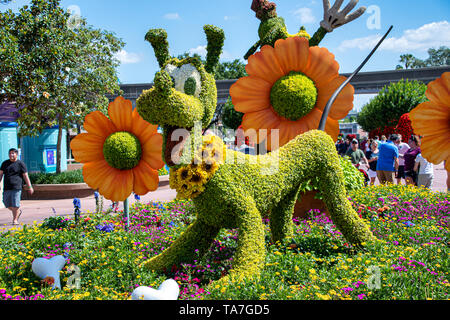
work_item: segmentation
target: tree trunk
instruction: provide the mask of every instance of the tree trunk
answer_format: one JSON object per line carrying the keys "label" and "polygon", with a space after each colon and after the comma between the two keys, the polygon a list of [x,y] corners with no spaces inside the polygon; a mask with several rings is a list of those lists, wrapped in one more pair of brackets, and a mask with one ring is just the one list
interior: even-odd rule
{"label": "tree trunk", "polygon": [[61,173],[61,149],[62,137],[63,115],[61,114],[59,114],[58,119],[58,124],[59,128],[58,129],[57,147],[57,152],[56,172],[57,174]]}

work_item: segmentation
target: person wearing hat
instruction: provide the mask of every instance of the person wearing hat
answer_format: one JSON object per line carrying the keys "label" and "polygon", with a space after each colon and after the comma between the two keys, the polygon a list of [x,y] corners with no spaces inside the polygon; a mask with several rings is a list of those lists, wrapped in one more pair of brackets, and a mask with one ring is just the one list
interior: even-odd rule
{"label": "person wearing hat", "polygon": [[361,159],[364,163],[364,164],[368,165],[368,161],[364,153],[361,149],[358,148],[358,144],[359,144],[357,139],[353,139],[351,143],[350,147],[344,155],[349,156],[352,163],[354,165],[358,168],[361,161]]}

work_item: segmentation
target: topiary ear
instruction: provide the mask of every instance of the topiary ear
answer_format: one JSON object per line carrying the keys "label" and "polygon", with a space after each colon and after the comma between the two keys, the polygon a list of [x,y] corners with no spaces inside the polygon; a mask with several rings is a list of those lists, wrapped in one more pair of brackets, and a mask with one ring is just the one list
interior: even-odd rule
{"label": "topiary ear", "polygon": [[204,31],[207,37],[207,57],[206,61],[205,70],[209,73],[214,73],[215,68],[219,61],[219,58],[221,54],[224,43],[225,37],[224,31],[220,28],[212,25],[204,25]]}
{"label": "topiary ear", "polygon": [[169,49],[169,44],[167,40],[167,32],[163,29],[152,29],[147,32],[145,39],[146,41],[150,42],[150,43],[154,49],[156,58],[157,58],[160,68],[162,68],[166,61],[170,60]]}

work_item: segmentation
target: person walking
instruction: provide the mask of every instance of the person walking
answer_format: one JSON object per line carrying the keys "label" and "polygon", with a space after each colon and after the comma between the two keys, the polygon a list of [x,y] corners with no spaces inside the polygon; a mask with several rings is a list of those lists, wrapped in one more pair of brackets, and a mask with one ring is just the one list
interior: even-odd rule
{"label": "person walking", "polygon": [[377,175],[377,164],[379,153],[378,144],[379,143],[375,140],[371,142],[370,147],[372,149],[366,152],[366,157],[369,164],[369,170],[368,174],[370,179],[370,185],[374,185]]}
{"label": "person walking", "polygon": [[18,150],[13,148],[9,150],[9,159],[3,162],[0,168],[0,184],[4,175],[4,181],[3,202],[6,208],[7,208],[12,212],[13,218],[12,225],[19,225],[18,219],[20,218],[22,211],[20,208],[20,204],[23,182],[25,180],[30,195],[34,193],[27,171],[25,163],[17,159],[18,155]]}
{"label": "person walking", "polygon": [[380,183],[381,184],[391,183],[392,185],[394,182],[394,177],[395,173],[398,169],[399,164],[398,160],[399,156],[398,153],[398,149],[394,143],[398,140],[398,134],[391,134],[388,141],[379,145],[379,154],[377,164],[377,176]]}
{"label": "person walking", "polygon": [[417,183],[417,187],[421,187],[422,186],[426,188],[431,189],[432,187],[434,175],[433,172],[433,164],[423,157],[421,153],[417,155],[415,162],[414,171],[418,173]]}
{"label": "person walking", "polygon": [[417,155],[421,153],[419,137],[413,134],[408,141],[409,149],[405,153],[403,157],[405,166],[405,177],[406,185],[417,185],[417,175],[414,169],[415,162]]}
{"label": "person walking", "polygon": [[397,184],[402,184],[400,180],[405,179],[406,181],[405,172],[404,159],[404,155],[409,148],[410,148],[408,144],[403,142],[402,143],[402,138],[401,134],[398,134],[398,139],[395,143],[398,149],[399,155],[399,165],[398,170],[396,174]]}

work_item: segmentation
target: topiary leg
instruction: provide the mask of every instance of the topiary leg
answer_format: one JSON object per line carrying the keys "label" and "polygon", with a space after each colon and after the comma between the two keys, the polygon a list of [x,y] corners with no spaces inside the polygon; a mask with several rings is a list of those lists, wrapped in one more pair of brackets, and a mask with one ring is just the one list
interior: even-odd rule
{"label": "topiary leg", "polygon": [[294,208],[299,190],[295,189],[290,192],[271,212],[270,219],[270,226],[273,243],[274,242],[280,241],[293,235],[293,224],[292,219]]}
{"label": "topiary leg", "polygon": [[[174,265],[178,265],[181,263],[190,263],[197,258],[198,255],[203,256],[210,247],[212,242],[221,228],[210,226],[198,219],[191,224],[188,228],[170,247],[160,254],[143,263],[145,267],[151,270],[162,271],[169,269]],[[198,253],[194,252],[196,248],[200,251]]]}
{"label": "topiary leg", "polygon": [[320,177],[320,183],[323,196],[323,200],[334,223],[349,242],[356,245],[376,239],[373,235],[369,227],[357,214],[353,209],[346,195],[343,177],[342,170],[339,166],[338,155],[331,152],[327,158],[327,163],[322,167],[322,171]]}
{"label": "topiary leg", "polygon": [[239,279],[245,277],[251,277],[260,273],[264,266],[265,258],[265,242],[264,229],[260,212],[259,212],[253,199],[249,197],[242,196],[239,200],[235,199],[234,204],[236,205],[235,210],[239,229],[238,233],[238,244],[236,252],[233,258],[234,259],[233,268],[230,272],[230,275],[221,279],[221,282],[227,282],[229,277],[234,279]]}

